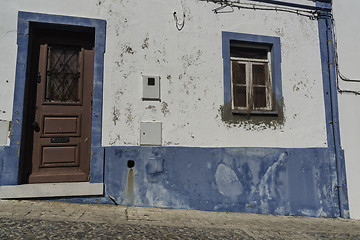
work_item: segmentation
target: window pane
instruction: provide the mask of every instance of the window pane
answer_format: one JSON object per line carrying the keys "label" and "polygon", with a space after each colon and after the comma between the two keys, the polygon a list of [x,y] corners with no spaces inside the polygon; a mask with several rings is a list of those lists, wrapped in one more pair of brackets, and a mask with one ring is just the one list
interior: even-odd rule
{"label": "window pane", "polygon": [[253,87],[254,106],[255,110],[257,108],[262,108],[266,107],[266,87]]}
{"label": "window pane", "polygon": [[234,107],[245,107],[247,106],[246,101],[246,86],[235,86],[233,91],[234,103]]}
{"label": "window pane", "polygon": [[75,102],[79,101],[78,91],[79,85],[79,79],[80,75],[79,70],[79,57],[80,49],[75,49],[67,48],[56,46],[48,47],[48,56],[47,73],[46,92],[45,101],[50,102],[54,101],[69,102]]}
{"label": "window pane", "polygon": [[257,48],[252,48],[246,47],[236,46],[237,44],[235,42],[231,41],[230,45],[230,56],[232,57],[251,58],[263,59],[267,59],[267,55],[269,51],[267,49]]}
{"label": "window pane", "polygon": [[232,75],[233,79],[232,80],[234,84],[246,84],[246,72],[245,74],[246,65],[242,63],[239,63],[235,61],[232,61]]}
{"label": "window pane", "polygon": [[268,65],[262,65],[254,64],[252,65],[253,79],[253,84],[258,85],[265,85],[267,75],[266,72],[266,66]]}

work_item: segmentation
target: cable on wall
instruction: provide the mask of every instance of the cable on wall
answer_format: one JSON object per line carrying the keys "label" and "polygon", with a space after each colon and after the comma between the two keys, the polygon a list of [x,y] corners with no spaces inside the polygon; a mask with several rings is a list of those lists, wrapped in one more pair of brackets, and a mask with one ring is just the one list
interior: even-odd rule
{"label": "cable on wall", "polygon": [[[305,10],[297,8],[291,7],[280,7],[282,6],[274,7],[263,4],[247,3],[243,3],[239,0],[235,1],[223,0],[199,0],[201,1],[212,2],[216,4],[220,4],[220,6],[212,10],[215,14],[224,13],[230,13],[234,11],[234,8],[241,9],[255,10],[264,11],[268,11],[285,12],[295,14],[301,16],[307,17],[312,20],[316,20],[318,16],[317,11],[315,10]],[[228,7],[232,10],[223,10],[227,8]]]}
{"label": "cable on wall", "polygon": [[[220,6],[212,10],[215,14],[224,13],[229,13],[234,12],[234,8],[252,10],[284,12],[295,14],[301,16],[307,17],[312,20],[315,20],[319,18],[319,12],[316,10],[307,10],[299,9],[295,7],[274,7],[267,5],[262,4],[246,3],[241,3],[241,0],[199,0],[201,1],[212,2],[215,4],[220,4]],[[334,45],[334,57],[336,73],[337,77],[336,82],[337,80],[337,90],[340,94],[344,93],[348,93],[358,95],[360,95],[360,91],[357,91],[349,89],[341,89],[339,85],[339,79],[343,81],[348,82],[360,83],[360,79],[352,79],[348,78],[341,73],[339,66],[339,61],[337,47],[337,43],[335,21],[331,13],[332,29]],[[307,0],[312,2],[316,2],[316,0]],[[230,10],[225,10],[226,8],[230,8]]]}
{"label": "cable on wall", "polygon": [[177,13],[175,12],[173,12],[173,14],[177,30],[180,31],[182,30],[185,24],[185,18],[186,16],[184,11],[183,13],[183,20],[180,24],[178,19],[177,17]]}
{"label": "cable on wall", "polygon": [[348,93],[358,95],[360,95],[360,91],[351,90],[347,89],[341,89],[339,85],[339,79],[343,80],[341,81],[349,82],[360,83],[360,79],[351,79],[346,77],[341,73],[339,65],[338,48],[336,32],[336,27],[335,20],[331,14],[332,28],[332,30],[334,46],[334,56],[335,66],[337,74],[337,89],[340,94],[344,93]]}

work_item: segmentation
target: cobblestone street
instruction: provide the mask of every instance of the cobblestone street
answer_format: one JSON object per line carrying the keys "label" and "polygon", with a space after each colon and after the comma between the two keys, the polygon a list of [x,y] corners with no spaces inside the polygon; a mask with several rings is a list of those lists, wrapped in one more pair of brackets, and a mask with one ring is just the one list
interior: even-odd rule
{"label": "cobblestone street", "polygon": [[360,221],[345,219],[336,219],[293,217],[249,214],[204,212],[198,211],[127,207],[111,205],[91,205],[44,201],[0,201],[0,239],[360,239]]}

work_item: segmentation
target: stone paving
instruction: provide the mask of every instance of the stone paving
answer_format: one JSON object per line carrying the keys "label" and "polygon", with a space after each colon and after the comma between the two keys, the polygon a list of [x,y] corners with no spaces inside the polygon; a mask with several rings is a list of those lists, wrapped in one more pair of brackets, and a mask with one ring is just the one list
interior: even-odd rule
{"label": "stone paving", "polygon": [[97,205],[77,204],[49,201],[34,201],[0,200],[0,239],[360,239],[360,221],[348,219],[334,219],[280,216],[236,213],[225,213],[167,209],[130,207],[110,205]]}

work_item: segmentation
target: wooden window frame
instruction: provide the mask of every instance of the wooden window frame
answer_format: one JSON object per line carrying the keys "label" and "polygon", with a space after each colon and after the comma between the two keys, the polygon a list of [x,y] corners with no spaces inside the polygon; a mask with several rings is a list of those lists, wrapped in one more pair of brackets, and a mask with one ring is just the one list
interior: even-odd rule
{"label": "wooden window frame", "polygon": [[[243,111],[245,112],[260,111],[268,112],[273,110],[272,103],[272,88],[271,65],[271,57],[269,51],[266,59],[251,58],[235,57],[230,57],[231,65],[230,63],[231,71],[231,93],[232,111]],[[254,107],[254,87],[262,87],[265,85],[257,85],[253,83],[253,75],[252,66],[254,65],[264,65],[267,69],[266,75],[265,77],[266,105],[265,107]],[[233,63],[245,64],[246,83],[244,84],[235,83],[233,75]],[[234,87],[237,86],[246,86],[246,107],[235,106],[235,102]]]}
{"label": "wooden window frame", "polygon": [[[281,59],[281,42],[280,37],[269,36],[250,34],[222,31],[222,50],[223,66],[224,88],[224,111],[228,112],[232,112],[233,115],[270,115],[275,119],[276,119],[283,114],[283,101],[282,88]],[[242,59],[246,61],[266,59],[269,61],[268,65],[270,80],[269,78],[268,93],[269,103],[265,109],[258,108],[254,109],[246,108],[234,108],[233,100],[232,69],[231,57],[242,57],[248,59]],[[267,53],[267,58],[265,55],[264,49]]]}

